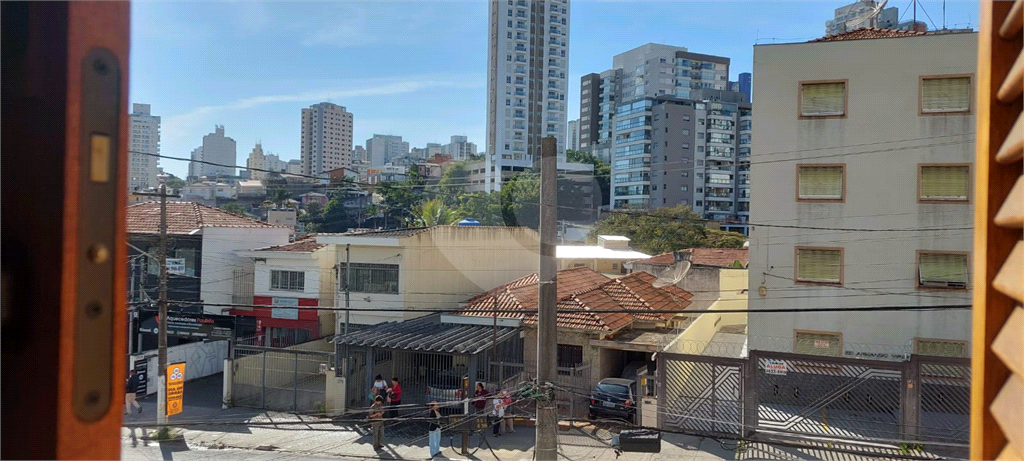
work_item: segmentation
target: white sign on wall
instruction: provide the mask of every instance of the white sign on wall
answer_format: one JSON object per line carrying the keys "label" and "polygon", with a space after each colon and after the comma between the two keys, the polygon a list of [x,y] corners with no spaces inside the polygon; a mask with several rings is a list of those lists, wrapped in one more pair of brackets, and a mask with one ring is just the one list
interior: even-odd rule
{"label": "white sign on wall", "polygon": [[173,275],[185,275],[185,258],[167,258],[166,261],[167,269],[167,273]]}
{"label": "white sign on wall", "polygon": [[787,375],[787,365],[785,361],[781,360],[774,360],[768,359],[765,365],[765,370],[766,374],[779,375]]}
{"label": "white sign on wall", "polygon": [[299,302],[298,298],[274,297],[273,296],[271,305],[277,307],[299,307]]}
{"label": "white sign on wall", "polygon": [[298,320],[298,309],[292,308],[272,308],[271,317],[278,319],[285,319]]}

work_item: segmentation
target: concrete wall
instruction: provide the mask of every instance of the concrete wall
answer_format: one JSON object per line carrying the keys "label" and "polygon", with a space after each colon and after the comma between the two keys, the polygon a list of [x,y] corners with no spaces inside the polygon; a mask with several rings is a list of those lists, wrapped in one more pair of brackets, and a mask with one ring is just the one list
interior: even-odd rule
{"label": "concrete wall", "polygon": [[[359,293],[354,292],[349,296],[352,309],[369,309],[369,312],[352,311],[351,320],[353,324],[370,324],[411,319],[422,314],[401,310],[419,308],[426,309],[453,308],[475,295],[537,271],[539,258],[539,234],[529,228],[439,226],[429,231],[401,239],[391,238],[329,236],[318,237],[318,241],[336,243],[337,262],[345,264],[345,242],[351,242],[351,262],[356,263],[393,264],[400,265],[399,294]],[[337,292],[334,300],[337,306],[344,306],[344,292]]]}
{"label": "concrete wall", "polygon": [[[702,314],[685,329],[675,340],[665,347],[664,351],[674,353],[697,354],[703,353],[707,345],[718,331],[727,326],[747,324],[747,313],[714,313],[710,312]],[[747,294],[741,292],[748,284],[747,269],[720,269],[718,284],[720,288],[719,299],[709,306],[708,310],[746,310],[748,305]]]}
{"label": "concrete wall", "polygon": [[[233,360],[233,366],[234,384],[239,384],[258,387],[263,386],[280,388],[293,385],[296,368],[296,354],[281,352],[263,352]],[[326,357],[320,358],[314,355],[299,355],[297,371],[301,378],[305,374],[317,374],[320,370],[319,365],[327,361]],[[312,351],[334,353],[334,345],[320,339],[285,348],[287,350]],[[265,370],[265,376],[260,370]]]}
{"label": "concrete wall", "polygon": [[[754,46],[754,101],[751,222],[797,226],[793,228],[752,226],[750,235],[751,309],[828,307],[921,306],[971,303],[971,290],[917,290],[916,254],[917,250],[972,251],[973,204],[967,203],[931,204],[918,202],[918,165],[926,163],[973,163],[975,122],[972,114],[919,116],[920,76],[976,73],[977,33],[867,40]],[[792,338],[796,329],[843,333],[843,343],[863,343],[904,347],[916,337],[970,340],[970,310],[859,313],[855,314],[818,313],[774,314],[769,321],[752,322],[750,336]],[[798,94],[800,81],[847,79],[848,104],[845,118],[798,119]],[[844,248],[844,286],[810,285],[794,283],[796,246]],[[838,164],[845,164],[846,196],[843,202],[808,202],[796,200],[796,169],[798,164]],[[898,232],[809,230],[800,226],[839,229],[902,229]],[[758,296],[760,286],[766,290],[766,296]],[[767,346],[754,341],[751,348]]]}
{"label": "concrete wall", "polygon": [[[230,304],[232,301],[234,269],[252,261],[235,254],[235,250],[249,249],[287,244],[292,229],[275,227],[259,228],[230,228],[208,227],[203,229],[202,274],[201,296],[203,301],[207,303]],[[211,314],[219,314],[231,308],[224,306],[205,306],[205,312]]]}
{"label": "concrete wall", "polygon": [[[189,381],[223,372],[224,361],[228,356],[228,341],[214,341],[212,342],[199,342],[169,347],[167,353],[168,365],[181,362],[185,362],[185,380]],[[130,356],[129,363],[133,364],[138,359],[147,358],[147,394],[153,394],[157,392],[157,385],[159,365],[159,359],[156,351],[148,351],[144,353]]]}

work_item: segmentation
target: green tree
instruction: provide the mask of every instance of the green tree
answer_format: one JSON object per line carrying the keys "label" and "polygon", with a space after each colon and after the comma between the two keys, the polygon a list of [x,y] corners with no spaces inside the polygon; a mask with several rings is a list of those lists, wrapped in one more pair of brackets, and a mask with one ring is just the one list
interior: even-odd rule
{"label": "green tree", "polygon": [[467,218],[474,218],[482,224],[488,226],[498,226],[505,225],[502,216],[501,197],[500,193],[473,192],[475,193],[465,193],[459,197],[459,203],[456,212],[460,219]]}
{"label": "green tree", "polygon": [[166,185],[168,189],[180,189],[186,186],[187,182],[180,178],[172,176],[165,181],[165,186]]}
{"label": "green tree", "polygon": [[464,195],[470,173],[466,166],[465,162],[454,162],[443,174],[438,184],[439,197],[447,206],[456,205],[459,201],[459,196]]}
{"label": "green tree", "polygon": [[291,198],[291,195],[285,187],[279,187],[268,191],[267,195],[266,200],[273,203],[276,207],[281,208],[283,203],[284,203]]}
{"label": "green tree", "polygon": [[334,193],[332,197],[324,207],[318,218],[312,220],[318,232],[345,232],[349,228],[358,226],[356,219],[349,214],[344,205],[344,194],[340,191]]}
{"label": "green tree", "polygon": [[220,206],[220,209],[226,212],[238,215],[246,216],[247,214],[244,208],[236,202],[229,202]]}
{"label": "green tree", "polygon": [[415,208],[411,225],[418,227],[426,227],[438,225],[448,225],[453,223],[459,219],[455,209],[451,208],[438,198],[434,199],[426,200]]}
{"label": "green tree", "polygon": [[513,176],[503,184],[500,193],[500,205],[502,220],[506,226],[521,226],[539,229],[539,213],[540,181],[537,175],[520,173]]}
{"label": "green tree", "polygon": [[311,220],[315,218],[319,218],[322,212],[324,207],[319,203],[321,202],[313,201],[305,205],[305,216],[307,220]]}
{"label": "green tree", "polygon": [[658,254],[688,248],[706,246],[708,231],[704,226],[700,215],[694,212],[688,206],[678,205],[673,207],[660,208],[647,212],[642,211],[630,212],[626,211],[610,213],[598,222],[588,236],[588,240],[596,243],[597,235],[622,235],[631,239],[630,247],[649,254]]}
{"label": "green tree", "polygon": [[742,248],[744,243],[748,240],[747,237],[740,233],[724,231],[715,229],[708,229],[706,238],[703,246],[710,248]]}
{"label": "green tree", "polygon": [[601,201],[600,205],[608,205],[610,198],[611,170],[611,166],[592,154],[583,151],[575,150],[567,150],[566,155],[569,162],[590,164],[594,166],[594,178],[597,184],[596,188],[600,193]]}
{"label": "green tree", "polygon": [[391,228],[406,225],[414,220],[414,210],[425,200],[424,187],[425,181],[419,174],[415,166],[408,170],[406,183],[388,182],[383,183],[377,191],[383,198],[379,208],[385,215],[385,227]]}

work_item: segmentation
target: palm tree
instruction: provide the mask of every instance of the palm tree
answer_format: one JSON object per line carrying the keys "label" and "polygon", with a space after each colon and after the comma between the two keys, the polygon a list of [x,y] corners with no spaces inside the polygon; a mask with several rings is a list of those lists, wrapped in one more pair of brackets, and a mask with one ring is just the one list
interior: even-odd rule
{"label": "palm tree", "polygon": [[412,223],[417,226],[428,227],[438,225],[448,225],[454,223],[458,218],[454,209],[448,207],[439,199],[432,199],[423,202],[413,210],[413,216]]}

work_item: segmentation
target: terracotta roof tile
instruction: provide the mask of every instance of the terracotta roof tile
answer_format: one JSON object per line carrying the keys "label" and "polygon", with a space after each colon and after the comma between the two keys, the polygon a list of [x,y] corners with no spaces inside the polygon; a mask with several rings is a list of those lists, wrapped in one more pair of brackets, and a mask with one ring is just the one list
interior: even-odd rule
{"label": "terracotta roof tile", "polygon": [[292,252],[313,252],[328,245],[326,244],[320,244],[316,242],[315,236],[311,235],[297,240],[289,244],[255,249],[254,251],[269,251]]}
{"label": "terracotta roof tile", "polygon": [[650,258],[631,261],[632,264],[663,265],[667,266],[675,263],[675,256],[673,252],[669,252],[654,256]]}
{"label": "terracotta roof tile", "polygon": [[734,262],[739,261],[746,268],[748,264],[749,252],[747,249],[729,249],[707,248],[695,248],[684,251],[691,252],[691,263],[701,265],[719,267],[730,267]]}
{"label": "terracotta roof tile", "polygon": [[[690,305],[689,298],[693,295],[674,286],[655,289],[653,285],[655,277],[645,273],[634,273],[618,279],[610,279],[588,268],[577,268],[561,271],[557,274],[558,286],[558,305],[557,324],[559,328],[592,331],[612,332],[627,326],[636,320],[655,321],[664,321],[672,317],[673,313],[658,312],[684,309]],[[538,303],[537,274],[532,274],[471,298],[458,314],[491,317],[497,309],[499,317],[521,319],[524,324],[536,324]]]}
{"label": "terracotta roof tile", "polygon": [[838,34],[826,36],[809,41],[812,42],[825,42],[890,38],[896,38],[925,35],[931,35],[932,33],[921,31],[899,30],[890,29],[868,28],[863,28]]}
{"label": "terracotta roof tile", "polygon": [[[167,202],[167,218],[168,234],[191,234],[205,227],[271,228],[280,227],[194,202]],[[150,234],[159,233],[160,215],[160,202],[145,202],[128,206],[127,211],[127,233]]]}

